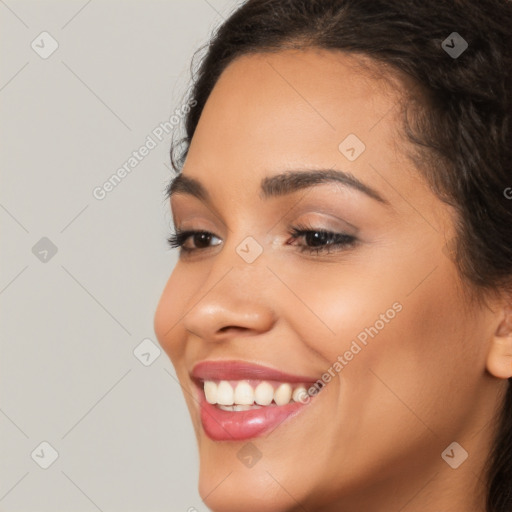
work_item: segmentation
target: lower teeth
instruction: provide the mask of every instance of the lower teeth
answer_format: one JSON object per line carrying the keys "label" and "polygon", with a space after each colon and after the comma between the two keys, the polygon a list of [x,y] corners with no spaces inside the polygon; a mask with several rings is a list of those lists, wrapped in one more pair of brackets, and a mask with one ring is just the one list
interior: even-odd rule
{"label": "lower teeth", "polygon": [[244,411],[261,408],[261,406],[255,404],[253,405],[234,405],[228,406],[216,404],[217,407],[223,410],[228,411]]}
{"label": "lower teeth", "polygon": [[217,404],[216,403],[216,407],[220,408],[221,410],[234,412],[235,411],[245,411],[262,408],[263,407],[278,407],[276,406],[278,405],[273,402],[267,406],[261,406],[256,404],[250,405],[232,405],[228,406]]}

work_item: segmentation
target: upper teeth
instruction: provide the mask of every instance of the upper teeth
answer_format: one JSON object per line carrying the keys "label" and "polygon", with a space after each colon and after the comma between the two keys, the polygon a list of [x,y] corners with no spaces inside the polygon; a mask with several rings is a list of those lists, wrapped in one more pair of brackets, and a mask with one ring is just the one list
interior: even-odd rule
{"label": "upper teeth", "polygon": [[229,381],[221,381],[217,383],[213,381],[204,381],[204,392],[208,403],[213,404],[218,404],[222,406],[241,405],[251,405],[255,404],[263,406],[269,405],[274,401],[277,406],[288,404],[292,399],[296,402],[308,394],[304,385],[297,385],[294,390],[289,383],[282,383],[275,387],[267,381],[262,381],[255,388],[248,381],[240,381],[233,386]]}

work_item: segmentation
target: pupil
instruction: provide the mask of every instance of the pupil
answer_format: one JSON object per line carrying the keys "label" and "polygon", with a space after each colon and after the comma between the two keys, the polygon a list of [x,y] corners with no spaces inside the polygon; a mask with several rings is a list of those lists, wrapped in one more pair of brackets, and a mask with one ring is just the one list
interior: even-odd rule
{"label": "pupil", "polygon": [[309,240],[311,243],[310,245],[314,246],[318,246],[323,245],[328,242],[328,233],[314,232],[313,234],[313,238]]}
{"label": "pupil", "polygon": [[199,247],[203,248],[208,246],[210,237],[208,234],[204,233],[200,233],[195,235],[195,237],[194,242],[197,247]]}

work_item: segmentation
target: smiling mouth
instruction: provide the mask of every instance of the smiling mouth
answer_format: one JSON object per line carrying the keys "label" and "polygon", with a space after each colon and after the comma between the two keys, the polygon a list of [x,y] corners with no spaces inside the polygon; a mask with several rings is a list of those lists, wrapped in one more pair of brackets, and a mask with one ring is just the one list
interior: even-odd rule
{"label": "smiling mouth", "polygon": [[288,418],[294,416],[315,398],[307,392],[314,381],[250,363],[212,361],[200,363],[195,367],[191,376],[196,385],[199,396],[201,422],[206,435],[214,440],[242,440],[258,436],[275,429]]}

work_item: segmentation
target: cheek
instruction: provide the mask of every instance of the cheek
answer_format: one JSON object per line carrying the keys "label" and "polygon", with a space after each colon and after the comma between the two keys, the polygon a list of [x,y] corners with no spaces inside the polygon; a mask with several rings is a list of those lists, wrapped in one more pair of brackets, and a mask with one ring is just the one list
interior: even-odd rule
{"label": "cheek", "polygon": [[[480,320],[476,312],[470,317],[465,313],[463,298],[459,296],[454,273],[447,267],[440,267],[416,288],[410,287],[407,292],[396,289],[392,294],[381,293],[386,299],[374,313],[381,313],[391,300],[398,299],[403,309],[372,337],[368,338],[367,344],[344,371],[346,386],[345,395],[350,404],[347,408],[355,412],[358,417],[367,419],[366,427],[371,431],[371,425],[379,424],[381,435],[392,440],[398,428],[404,433],[404,443],[415,444],[424,434],[432,439],[448,439],[460,430],[462,423],[471,410],[481,377],[484,360],[482,349],[484,338],[478,327]],[[377,327],[374,317],[367,320]]]}
{"label": "cheek", "polygon": [[[406,264],[397,265],[396,260],[387,262],[380,258],[380,268],[368,265],[362,273],[348,263],[300,272],[301,280],[294,279],[283,271],[283,280],[293,283],[293,290],[303,301],[306,308],[293,299],[288,303],[287,319],[293,319],[294,329],[315,352],[319,353],[326,366],[321,370],[329,384],[339,389],[341,408],[348,414],[370,419],[385,418],[396,425],[396,418],[405,416],[405,424],[411,422],[422,428],[409,409],[422,411],[422,417],[432,417],[441,431],[447,418],[464,415],[470,405],[471,386],[477,386],[484,362],[483,334],[476,329],[480,321],[476,312],[469,317],[464,309],[465,301],[460,295],[457,274],[450,264],[443,258],[436,260],[431,256],[423,260],[412,259]],[[449,399],[438,400],[456,385]],[[388,271],[395,266],[396,272]]]}
{"label": "cheek", "polygon": [[283,266],[279,268],[279,274],[283,282],[289,284],[290,290],[282,289],[278,297],[280,313],[292,326],[293,331],[299,334],[302,340],[318,353],[326,363],[333,363],[348,350],[347,359],[351,362],[361,358],[362,353],[369,351],[371,340],[382,337],[385,332],[389,332],[396,321],[403,313],[404,294],[401,289],[409,289],[408,285],[400,283],[383,268],[373,270],[367,266],[364,268],[353,261],[332,263],[312,268],[313,263]]}
{"label": "cheek", "polygon": [[191,286],[190,281],[186,279],[184,273],[180,271],[178,263],[171,275],[161,295],[154,317],[154,328],[157,339],[162,347],[171,359],[173,363],[177,360],[183,357],[185,345],[185,333],[183,329],[183,318],[186,313],[185,306],[188,302],[187,298],[190,294],[190,290]]}

